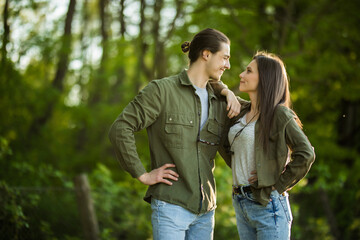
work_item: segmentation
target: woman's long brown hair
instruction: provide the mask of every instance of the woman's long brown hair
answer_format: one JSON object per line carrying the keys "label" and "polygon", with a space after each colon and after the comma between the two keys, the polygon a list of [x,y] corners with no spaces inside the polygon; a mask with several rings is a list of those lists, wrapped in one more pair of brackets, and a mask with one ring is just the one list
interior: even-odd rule
{"label": "woman's long brown hair", "polygon": [[[289,80],[283,61],[279,57],[274,54],[261,51],[256,53],[253,59],[255,59],[257,63],[259,76],[258,92],[257,101],[259,113],[260,129],[260,137],[259,139],[263,146],[265,153],[268,149],[270,132],[273,121],[274,111],[278,105],[282,105],[291,109],[291,104],[289,86]],[[295,114],[298,125],[302,127],[301,121]]]}

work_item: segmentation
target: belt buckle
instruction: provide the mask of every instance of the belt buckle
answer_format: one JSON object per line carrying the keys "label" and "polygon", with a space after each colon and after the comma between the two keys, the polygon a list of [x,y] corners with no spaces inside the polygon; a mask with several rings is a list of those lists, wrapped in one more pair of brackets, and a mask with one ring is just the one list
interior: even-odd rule
{"label": "belt buckle", "polygon": [[249,185],[236,185],[238,186],[233,186],[232,191],[233,189],[233,193],[237,195],[241,195],[245,196],[246,195],[244,194],[249,192],[244,190],[246,189],[243,188],[251,186]]}

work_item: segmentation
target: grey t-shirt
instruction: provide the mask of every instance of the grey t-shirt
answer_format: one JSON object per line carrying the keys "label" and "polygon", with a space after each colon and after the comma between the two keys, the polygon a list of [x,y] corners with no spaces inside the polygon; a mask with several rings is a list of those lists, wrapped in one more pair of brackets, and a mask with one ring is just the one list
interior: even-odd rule
{"label": "grey t-shirt", "polygon": [[202,129],[204,125],[208,118],[208,93],[206,88],[200,88],[194,85],[195,89],[196,89],[195,93],[199,96],[201,103],[201,115],[200,130]]}
{"label": "grey t-shirt", "polygon": [[254,150],[255,144],[255,127],[256,121],[249,123],[245,128],[244,127],[246,124],[246,114],[240,120],[240,122],[231,127],[228,134],[228,138],[230,143],[232,142],[237,132],[241,129],[244,128],[242,132],[235,140],[233,144],[231,149],[234,153],[232,156],[232,160],[231,164],[233,176],[233,185],[247,185],[249,184],[248,180],[251,176],[251,171],[256,170],[255,161],[255,154]]}

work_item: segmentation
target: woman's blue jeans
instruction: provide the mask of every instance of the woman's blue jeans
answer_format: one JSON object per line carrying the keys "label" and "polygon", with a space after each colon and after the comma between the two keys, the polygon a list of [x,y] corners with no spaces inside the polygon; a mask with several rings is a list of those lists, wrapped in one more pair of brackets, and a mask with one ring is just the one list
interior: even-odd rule
{"label": "woman's blue jeans", "polygon": [[153,230],[153,239],[156,240],[213,240],[214,220],[214,216],[215,210],[208,212],[204,214],[195,214],[187,210],[180,206],[168,203],[160,200],[152,199],[151,202],[152,214],[151,218]]}
{"label": "woman's blue jeans", "polygon": [[292,215],[287,193],[280,195],[275,189],[271,194],[271,199],[266,207],[255,201],[251,193],[237,194],[233,194],[233,205],[235,210],[236,216],[238,233],[241,240],[273,240],[277,239],[284,240],[290,239],[290,234],[292,219]]}

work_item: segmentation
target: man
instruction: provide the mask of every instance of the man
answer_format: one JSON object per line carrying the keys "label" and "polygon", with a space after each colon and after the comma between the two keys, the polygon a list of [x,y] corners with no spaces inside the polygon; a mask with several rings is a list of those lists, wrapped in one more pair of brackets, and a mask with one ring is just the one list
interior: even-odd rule
{"label": "man", "polygon": [[[225,70],[230,68],[230,40],[222,33],[213,29],[205,29],[194,36],[192,43],[186,42],[182,46],[184,52],[189,51],[190,66],[188,70],[183,70],[180,74],[151,82],[128,104],[113,124],[108,135],[115,149],[116,155],[122,167],[141,182],[149,186],[144,200],[151,202],[153,234],[154,239],[213,239],[214,211],[216,207],[216,198],[215,183],[213,175],[214,165],[214,159],[220,143],[226,138],[225,125],[229,119],[237,115],[240,110],[240,106],[235,96],[231,94],[227,95],[228,103],[214,95],[212,87],[208,83],[209,79],[219,80]],[[151,157],[151,171],[147,172],[141,162],[136,151],[134,132],[147,128]]]}

